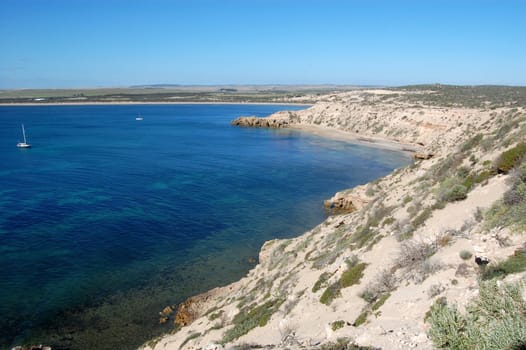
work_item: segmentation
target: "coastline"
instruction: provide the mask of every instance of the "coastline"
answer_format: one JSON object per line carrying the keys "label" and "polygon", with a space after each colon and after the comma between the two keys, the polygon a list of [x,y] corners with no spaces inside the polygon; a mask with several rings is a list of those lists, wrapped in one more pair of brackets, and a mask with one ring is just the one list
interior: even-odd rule
{"label": "coastline", "polygon": [[310,125],[290,124],[289,129],[304,131],[317,136],[328,138],[334,140],[347,142],[355,144],[365,145],[371,147],[402,152],[408,154],[412,154],[421,150],[421,146],[416,144],[399,142],[386,138],[375,136],[365,136],[333,128],[315,125]]}
{"label": "coastline", "polygon": [[62,105],[67,106],[90,105],[285,105],[304,106],[309,107],[315,104],[313,103],[280,102],[220,102],[222,101],[214,102],[184,102],[180,101],[168,102],[165,101],[161,102],[142,102],[132,101],[120,102],[114,101],[112,102],[61,102],[39,103],[0,103],[0,107],[9,106],[60,106]]}
{"label": "coastline", "polygon": [[[524,109],[512,115],[510,109],[497,110],[469,106],[439,107],[432,105],[408,105],[398,97],[387,103],[376,103],[375,96],[342,95],[342,101],[321,103],[297,113],[279,112],[269,117],[265,123],[251,123],[255,117],[244,117],[250,121],[239,126],[294,129],[337,140],[408,152],[423,151],[427,157],[420,158],[411,166],[398,169],[386,176],[366,184],[342,191],[337,199],[348,201],[353,210],[332,216],[319,225],[295,238],[267,241],[260,250],[259,262],[243,279],[189,299],[172,314],[177,332],[156,339],[144,345],[141,349],[170,350],[204,348],[222,349],[249,344],[261,349],[270,347],[278,349],[334,344],[334,340],[344,339],[358,345],[400,350],[408,348],[434,349],[426,329],[430,326],[425,317],[439,294],[449,302],[465,305],[477,290],[477,266],[474,261],[466,261],[459,265],[459,251],[465,250],[489,256],[496,261],[506,259],[521,243],[520,238],[509,236],[508,228],[497,228],[509,241],[509,246],[503,248],[484,227],[484,220],[470,220],[491,207],[507,189],[505,177],[496,175],[469,188],[467,196],[434,206],[433,201],[441,201],[438,192],[447,189],[445,183],[456,176],[464,158],[469,157],[472,174],[483,173],[509,145],[502,140],[494,140],[492,134],[501,127],[501,119],[512,116],[517,120]],[[432,258],[428,255],[422,263],[436,264],[441,268],[431,271],[419,270],[418,266],[400,264],[411,244],[435,246]],[[349,265],[352,257],[364,273],[352,284],[332,292],[354,267]],[[269,314],[261,324],[255,318],[264,308]],[[375,293],[371,302],[362,296],[364,289]],[[240,321],[240,316],[250,318],[257,326],[250,326]],[[517,142],[512,131],[505,135],[512,143]],[[457,265],[466,269],[459,279]],[[480,136],[473,137],[473,130],[481,130]],[[390,277],[382,286],[386,270]],[[459,159],[457,164],[447,163],[452,159]],[[431,294],[438,285],[441,292]]]}

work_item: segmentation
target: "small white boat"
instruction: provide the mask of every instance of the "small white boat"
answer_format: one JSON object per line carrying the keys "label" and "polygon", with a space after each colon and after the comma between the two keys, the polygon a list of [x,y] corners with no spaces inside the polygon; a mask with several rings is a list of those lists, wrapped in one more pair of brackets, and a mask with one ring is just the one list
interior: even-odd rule
{"label": "small white boat", "polygon": [[143,120],[143,116],[142,118],[139,114],[139,116],[135,118],[135,120],[140,121],[141,121]]}
{"label": "small white boat", "polygon": [[24,125],[22,123],[22,129],[24,141],[22,142],[17,143],[17,147],[22,148],[31,148],[31,144],[28,144],[26,138]]}

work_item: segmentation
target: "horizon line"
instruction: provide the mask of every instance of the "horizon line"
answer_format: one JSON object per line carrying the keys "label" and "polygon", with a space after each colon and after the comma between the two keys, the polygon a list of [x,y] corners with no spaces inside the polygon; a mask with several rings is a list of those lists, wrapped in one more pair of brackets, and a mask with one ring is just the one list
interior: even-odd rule
{"label": "horizon line", "polygon": [[525,85],[485,83],[479,84],[466,84],[444,83],[434,82],[432,83],[394,84],[366,84],[336,83],[321,83],[317,84],[301,83],[245,83],[222,83],[218,84],[198,83],[189,84],[175,83],[158,83],[146,84],[122,85],[104,85],[94,86],[72,87],[44,87],[0,88],[0,91],[27,90],[79,90],[84,89],[88,90],[95,89],[128,89],[151,88],[184,87],[335,87],[358,88],[396,88],[418,86],[447,86],[470,87],[482,87],[486,86],[505,87],[526,87]]}

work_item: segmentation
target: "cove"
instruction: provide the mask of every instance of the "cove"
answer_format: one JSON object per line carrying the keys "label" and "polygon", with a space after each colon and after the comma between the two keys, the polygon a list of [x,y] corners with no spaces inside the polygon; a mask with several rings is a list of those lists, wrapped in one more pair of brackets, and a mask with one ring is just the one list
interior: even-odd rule
{"label": "cove", "polygon": [[[296,130],[238,128],[230,126],[230,121],[241,115],[264,116],[279,110],[306,108],[297,106],[253,105],[80,105],[76,106],[0,106],[0,315],[0,349],[24,343],[45,343],[56,349],[132,349],[149,339],[173,328],[170,324],[159,324],[158,312],[165,306],[180,302],[187,297],[236,280],[247,273],[265,240],[297,236],[325,219],[322,202],[338,191],[371,181],[409,163],[410,159],[402,153],[331,140]],[[16,149],[22,122],[33,149]]]}

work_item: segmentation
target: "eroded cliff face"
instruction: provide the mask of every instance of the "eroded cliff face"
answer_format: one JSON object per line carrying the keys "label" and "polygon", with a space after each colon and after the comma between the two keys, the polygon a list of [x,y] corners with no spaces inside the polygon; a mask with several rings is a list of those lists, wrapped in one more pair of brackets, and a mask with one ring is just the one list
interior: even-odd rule
{"label": "eroded cliff face", "polygon": [[[512,234],[513,227],[490,225],[484,214],[509,188],[509,174],[496,174],[495,163],[504,151],[524,140],[526,133],[526,111],[521,108],[473,108],[428,106],[403,97],[402,93],[378,90],[373,92],[354,92],[322,97],[322,102],[302,111],[276,113],[266,120],[246,118],[236,122],[245,126],[288,127],[307,125],[343,130],[365,138],[383,138],[421,146],[423,156],[413,164],[371,183],[338,193],[324,204],[333,212],[326,221],[300,236],[292,239],[267,241],[261,249],[258,264],[240,281],[215,289],[181,306],[178,312],[192,311],[175,333],[151,342],[145,349],[215,349],[249,345],[254,348],[316,348],[344,337],[351,343],[388,349],[432,349],[425,315],[439,298],[446,298],[448,303],[464,305],[477,294],[480,269],[474,257],[489,257],[490,264],[507,258],[524,244],[523,232]],[[464,250],[473,256],[465,261],[458,254]]]}
{"label": "eroded cliff face", "polygon": [[327,211],[332,215],[337,214],[341,214],[353,212],[361,209],[368,205],[372,199],[367,194],[367,186],[363,185],[364,186],[358,186],[352,189],[344,191],[338,192],[332,197],[330,199],[324,200],[324,206]]}
{"label": "eroded cliff face", "polygon": [[248,127],[277,128],[286,128],[290,127],[291,116],[294,112],[281,111],[272,115],[271,117],[263,118],[252,116],[242,116],[232,121],[231,125],[235,126]]}
{"label": "eroded cliff face", "polygon": [[[373,143],[378,140],[387,140],[407,145],[410,150],[417,151],[416,155],[417,159],[425,159],[435,155],[447,153],[453,147],[464,141],[464,138],[478,128],[487,129],[491,125],[486,123],[497,110],[493,109],[467,108],[455,106],[446,107],[414,102],[410,99],[403,98],[411,92],[396,92],[385,90],[360,90],[333,95],[329,98],[319,98],[322,100],[309,108],[298,111],[281,111],[264,118],[253,117],[240,117],[233,121],[231,125],[252,127],[290,128],[308,126],[344,131],[348,133],[349,137],[353,137],[358,141]],[[424,92],[420,93],[433,94],[433,92]]]}

